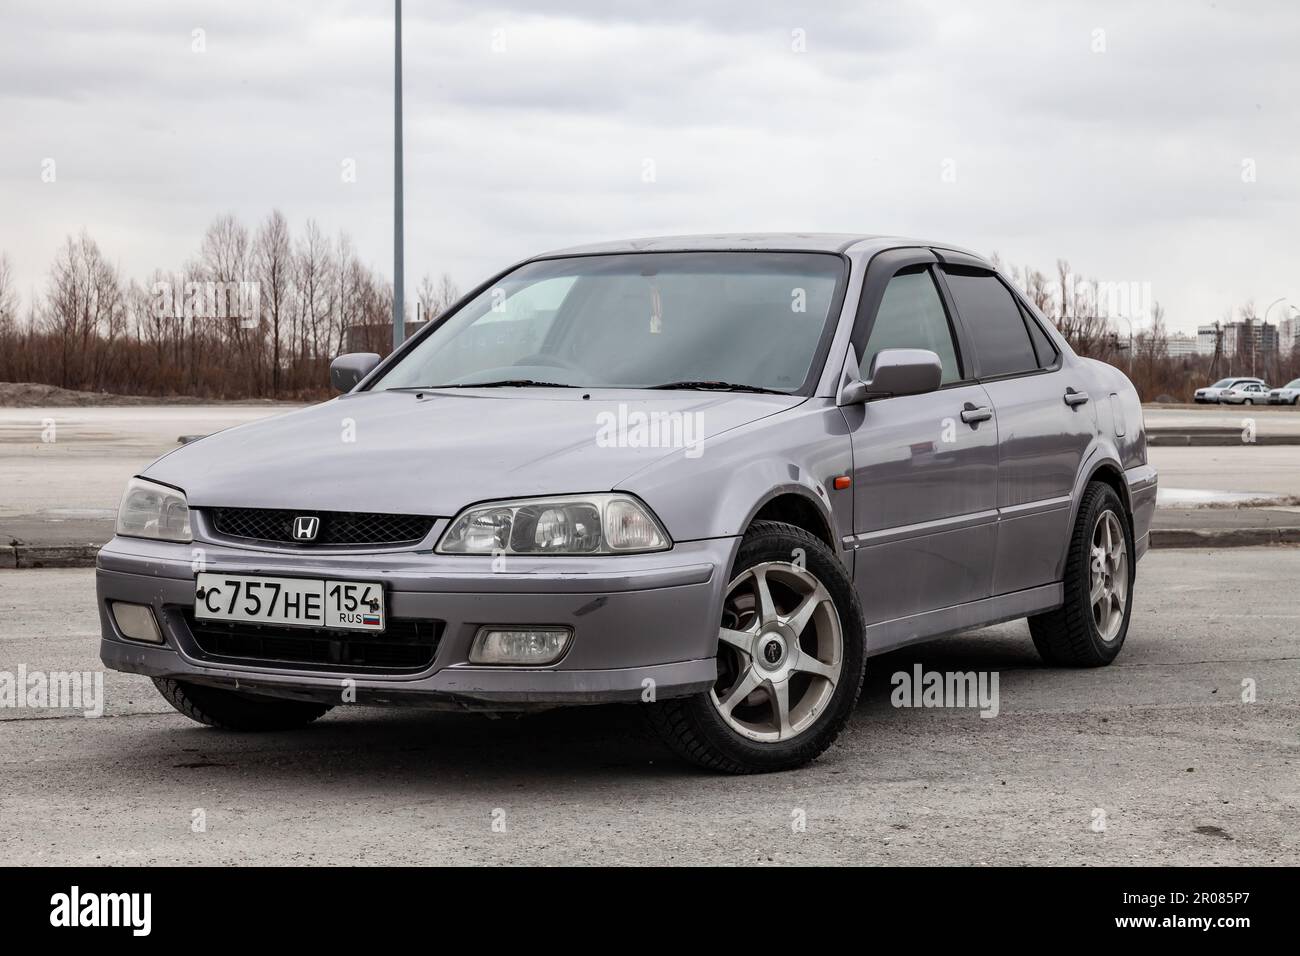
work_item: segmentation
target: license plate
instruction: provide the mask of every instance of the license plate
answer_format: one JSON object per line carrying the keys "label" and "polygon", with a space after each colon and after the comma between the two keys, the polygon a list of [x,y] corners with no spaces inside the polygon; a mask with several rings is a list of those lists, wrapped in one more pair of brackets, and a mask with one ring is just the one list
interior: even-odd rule
{"label": "license plate", "polygon": [[380,632],[384,630],[384,591],[382,585],[373,582],[252,576],[203,572],[196,575],[195,617],[200,619]]}

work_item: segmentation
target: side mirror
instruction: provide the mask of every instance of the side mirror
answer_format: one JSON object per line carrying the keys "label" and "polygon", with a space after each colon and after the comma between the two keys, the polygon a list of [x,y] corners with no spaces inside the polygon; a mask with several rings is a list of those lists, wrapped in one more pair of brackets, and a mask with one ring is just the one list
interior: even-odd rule
{"label": "side mirror", "polygon": [[374,353],[350,353],[338,357],[331,363],[330,378],[332,386],[337,390],[345,393],[350,391],[380,363],[381,355]]}
{"label": "side mirror", "polygon": [[847,383],[841,393],[840,405],[859,404],[874,398],[903,396],[932,392],[940,386],[943,372],[941,359],[934,351],[919,349],[883,349],[875,356],[867,380]]}

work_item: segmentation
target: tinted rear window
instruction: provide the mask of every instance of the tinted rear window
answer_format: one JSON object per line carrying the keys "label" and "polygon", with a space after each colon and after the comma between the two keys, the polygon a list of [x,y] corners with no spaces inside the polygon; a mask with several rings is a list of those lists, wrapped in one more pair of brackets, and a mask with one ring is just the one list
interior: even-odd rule
{"label": "tinted rear window", "polygon": [[994,274],[976,270],[946,267],[944,271],[959,314],[971,338],[980,363],[980,376],[988,377],[1032,371],[1039,368],[1039,362],[1018,305],[1009,291]]}

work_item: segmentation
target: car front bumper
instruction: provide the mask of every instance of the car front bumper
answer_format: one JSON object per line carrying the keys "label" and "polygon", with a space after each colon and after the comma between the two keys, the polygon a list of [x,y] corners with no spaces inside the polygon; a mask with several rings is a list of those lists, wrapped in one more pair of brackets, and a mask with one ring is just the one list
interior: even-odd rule
{"label": "car front bumper", "polygon": [[[258,694],[339,703],[347,689],[357,702],[511,710],[567,704],[654,699],[700,693],[714,683],[717,635],[726,576],[739,542],[735,537],[678,543],[671,551],[645,555],[530,559],[512,556],[506,567],[493,571],[493,559],[420,553],[315,554],[246,550],[215,544],[176,544],[117,537],[99,552],[96,578],[101,627],[100,659],[111,669],[240,689]],[[440,634],[431,664],[416,673],[390,673],[213,656],[200,647],[187,617],[194,605],[195,574],[201,561],[203,571],[376,581],[385,585],[387,618],[436,622]],[[574,635],[563,659],[546,666],[482,666],[468,663],[470,645],[480,626],[568,626]],[[119,630],[108,605],[114,601],[150,605],[163,634],[161,646],[128,639]]]}

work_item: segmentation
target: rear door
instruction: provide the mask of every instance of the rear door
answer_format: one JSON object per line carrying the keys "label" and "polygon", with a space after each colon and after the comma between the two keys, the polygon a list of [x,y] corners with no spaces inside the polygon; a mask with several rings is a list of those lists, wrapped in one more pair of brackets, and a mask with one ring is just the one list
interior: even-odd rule
{"label": "rear door", "polygon": [[1095,403],[1108,397],[1089,395],[1079,368],[1066,363],[1042,326],[998,275],[975,260],[943,253],[942,280],[971,344],[977,377],[993,403],[998,424],[997,530],[992,594],[999,595],[1058,581],[1069,529],[1071,498],[1083,457],[1096,434]]}
{"label": "rear door", "polygon": [[853,444],[855,578],[868,624],[900,619],[989,597],[996,521],[996,423],[990,400],[975,376],[934,275],[935,256],[927,250],[895,250],[877,255],[869,264],[852,343],[863,375],[869,376],[873,357],[884,348],[920,348],[937,352],[944,366],[941,389],[927,394],[883,398],[844,408]]}

